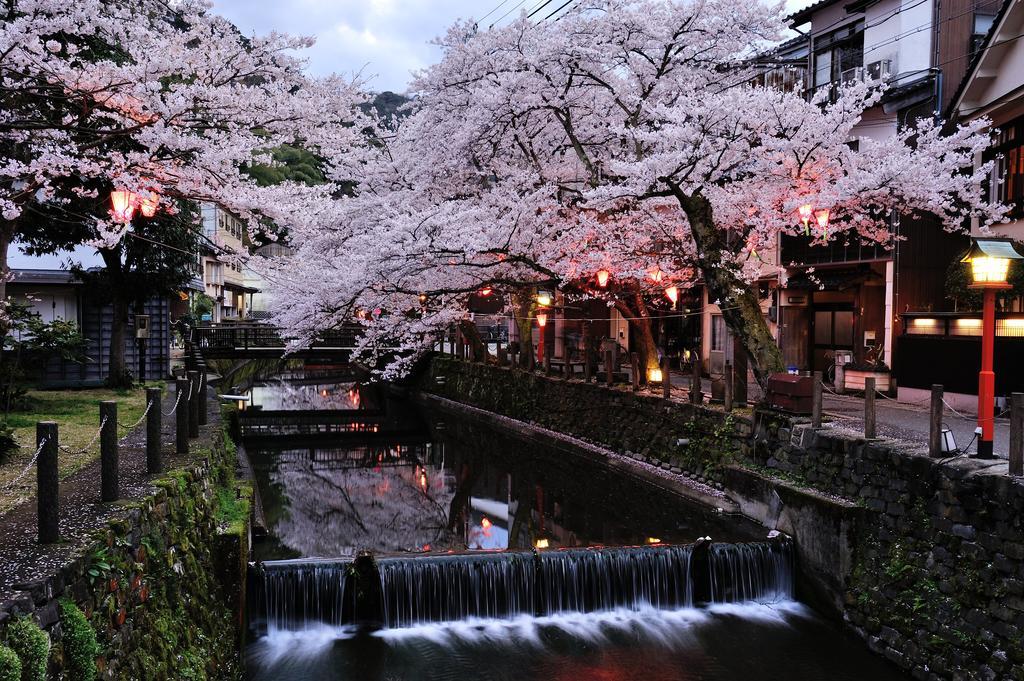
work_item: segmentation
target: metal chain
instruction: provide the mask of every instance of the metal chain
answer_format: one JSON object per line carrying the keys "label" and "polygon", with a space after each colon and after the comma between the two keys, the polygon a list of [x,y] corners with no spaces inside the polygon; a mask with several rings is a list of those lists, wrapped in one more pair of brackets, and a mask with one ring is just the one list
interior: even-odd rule
{"label": "metal chain", "polygon": [[34,454],[31,459],[21,472],[12,480],[8,484],[6,489],[13,489],[25,476],[35,463],[38,457],[48,440],[45,436],[40,442]]}
{"label": "metal chain", "polygon": [[118,424],[118,427],[126,431],[131,431],[139,425],[145,420],[155,401],[152,400],[147,403],[147,407],[139,419],[135,423],[128,425]]}
{"label": "metal chain", "polygon": [[84,453],[92,447],[102,434],[103,429],[107,422],[107,417],[104,417],[101,422],[100,426],[98,430],[86,446],[77,450],[73,450],[63,445],[58,445],[59,448],[66,453],[76,455]]}
{"label": "metal chain", "polygon": [[[170,416],[174,414],[180,402],[182,395],[182,391],[177,391],[177,398],[174,404],[169,412],[165,413],[161,412],[164,416]],[[191,380],[190,382],[189,392],[191,392]]]}

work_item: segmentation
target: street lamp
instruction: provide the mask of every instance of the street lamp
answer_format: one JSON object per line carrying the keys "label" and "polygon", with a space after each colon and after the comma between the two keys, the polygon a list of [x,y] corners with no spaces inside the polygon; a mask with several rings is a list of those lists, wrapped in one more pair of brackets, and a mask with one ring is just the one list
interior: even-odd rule
{"label": "street lamp", "polygon": [[134,193],[126,190],[113,190],[110,195],[111,201],[111,214],[115,221],[126,223],[130,222],[136,209],[137,197]]}
{"label": "street lamp", "polygon": [[602,269],[597,271],[596,276],[596,280],[599,287],[604,288],[607,286],[609,279],[610,274],[608,270]]}
{"label": "street lamp", "polygon": [[970,288],[981,289],[983,296],[982,352],[981,369],[979,373],[978,422],[981,433],[977,448],[977,458],[993,458],[995,377],[993,366],[995,327],[995,295],[997,291],[1012,288],[1007,281],[1010,260],[1022,259],[1010,239],[974,238],[970,249],[961,261],[971,264],[973,283]]}

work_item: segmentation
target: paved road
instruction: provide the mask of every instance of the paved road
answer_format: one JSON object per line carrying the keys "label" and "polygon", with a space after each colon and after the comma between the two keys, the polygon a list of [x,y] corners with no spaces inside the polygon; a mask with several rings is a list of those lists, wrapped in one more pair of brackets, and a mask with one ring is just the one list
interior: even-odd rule
{"label": "paved road", "polygon": [[[930,420],[928,406],[899,402],[879,395],[876,399],[876,426],[879,436],[918,442],[927,445]],[[863,430],[863,419],[864,401],[861,397],[831,394],[826,390],[824,401],[825,414],[849,429]],[[975,413],[955,412],[947,408],[944,414],[944,423],[954,434],[956,445],[962,450],[968,447],[972,454],[976,449],[976,442],[972,442],[976,425]],[[1007,459],[1009,431],[1009,420],[1005,418],[996,418],[994,449],[997,456]],[[673,385],[683,387],[689,385],[689,378],[678,374],[672,374]],[[761,392],[756,383],[751,383],[747,389],[751,400],[760,398]],[[703,391],[708,395],[711,391],[710,379],[703,379]]]}

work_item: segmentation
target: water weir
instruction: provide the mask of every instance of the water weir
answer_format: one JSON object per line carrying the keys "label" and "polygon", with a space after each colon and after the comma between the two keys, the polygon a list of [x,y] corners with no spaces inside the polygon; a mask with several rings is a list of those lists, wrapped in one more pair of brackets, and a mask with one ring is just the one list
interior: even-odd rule
{"label": "water weir", "polygon": [[787,540],[761,543],[601,548],[577,548],[552,551],[430,555],[417,557],[377,558],[365,554],[351,561],[319,560],[270,561],[254,566],[256,593],[252,594],[258,614],[250,624],[257,630],[299,630],[324,624],[398,628],[431,622],[450,622],[473,618],[506,619],[521,615],[542,616],[565,612],[583,613],[645,607],[675,609],[710,603],[769,602],[793,597],[793,550]]}

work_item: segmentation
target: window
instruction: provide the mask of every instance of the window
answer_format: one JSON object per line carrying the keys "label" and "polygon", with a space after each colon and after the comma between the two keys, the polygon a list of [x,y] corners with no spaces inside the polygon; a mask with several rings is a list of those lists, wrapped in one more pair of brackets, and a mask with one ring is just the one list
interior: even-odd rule
{"label": "window", "polygon": [[989,32],[994,22],[995,15],[991,14],[983,14],[975,13],[973,19],[973,31],[970,38],[969,53],[969,57],[974,55],[980,48],[982,43]]}
{"label": "window", "polygon": [[813,88],[830,87],[846,78],[857,77],[857,72],[851,70],[863,67],[864,29],[864,22],[861,20],[830,33],[814,38],[814,71]]}
{"label": "window", "polygon": [[994,160],[991,195],[994,199],[1011,206],[1010,217],[1016,219],[1024,217],[1024,115],[1000,127],[996,135],[994,144],[985,155],[986,160]]}
{"label": "window", "polygon": [[711,344],[710,351],[715,352],[725,352],[725,342],[726,328],[723,315],[713,315],[711,319]]}

